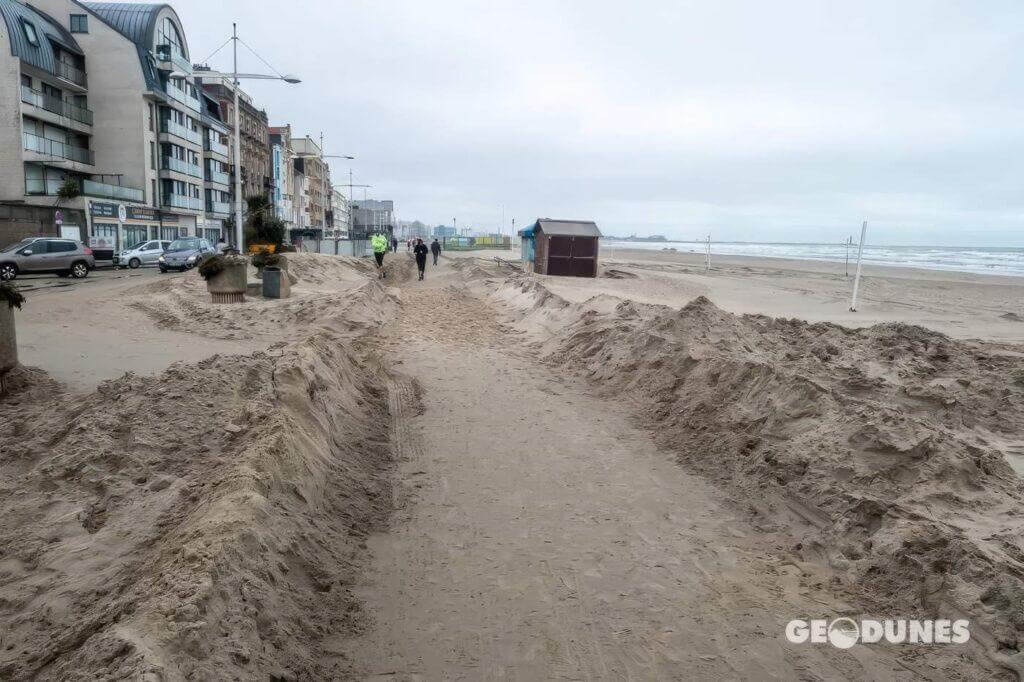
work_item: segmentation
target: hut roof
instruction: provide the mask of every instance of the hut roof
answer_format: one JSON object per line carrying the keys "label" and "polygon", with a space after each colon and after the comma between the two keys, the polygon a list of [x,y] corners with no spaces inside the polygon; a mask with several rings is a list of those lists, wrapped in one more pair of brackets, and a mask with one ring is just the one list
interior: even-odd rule
{"label": "hut roof", "polygon": [[534,225],[534,229],[539,229],[544,233],[549,235],[568,236],[597,237],[603,237],[594,221],[557,220],[559,219],[540,218]]}

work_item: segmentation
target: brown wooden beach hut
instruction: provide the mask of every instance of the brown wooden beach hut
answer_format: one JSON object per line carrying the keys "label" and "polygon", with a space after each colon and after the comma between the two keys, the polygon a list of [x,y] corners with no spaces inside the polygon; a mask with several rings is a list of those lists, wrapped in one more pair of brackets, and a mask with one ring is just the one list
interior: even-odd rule
{"label": "brown wooden beach hut", "polygon": [[569,276],[596,277],[598,270],[599,239],[602,235],[594,222],[590,221],[558,220],[546,218],[540,218],[533,225],[519,232],[524,240],[531,240],[530,249],[524,248],[524,255],[528,252],[532,258],[534,271],[539,274]]}

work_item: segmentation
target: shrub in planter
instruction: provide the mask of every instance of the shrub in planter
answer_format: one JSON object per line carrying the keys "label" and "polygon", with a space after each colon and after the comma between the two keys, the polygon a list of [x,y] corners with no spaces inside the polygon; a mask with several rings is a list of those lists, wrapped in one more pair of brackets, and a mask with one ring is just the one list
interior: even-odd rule
{"label": "shrub in planter", "polygon": [[18,362],[15,323],[13,309],[20,308],[25,299],[23,295],[9,283],[3,281],[0,285],[0,375],[4,374],[15,367]]}
{"label": "shrub in planter", "polygon": [[243,257],[218,254],[208,257],[201,261],[197,269],[199,273],[207,282],[207,288],[211,295],[214,303],[231,303],[244,301],[247,279],[246,273],[247,259]]}

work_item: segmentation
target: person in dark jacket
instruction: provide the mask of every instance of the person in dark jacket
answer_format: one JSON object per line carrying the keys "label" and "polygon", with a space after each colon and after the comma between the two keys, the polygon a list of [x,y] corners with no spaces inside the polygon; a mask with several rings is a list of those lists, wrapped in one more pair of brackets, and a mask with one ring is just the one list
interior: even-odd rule
{"label": "person in dark jacket", "polygon": [[441,251],[441,246],[436,237],[430,245],[430,250],[433,256],[433,265],[436,266],[437,264],[438,258]]}
{"label": "person in dark jacket", "polygon": [[392,251],[393,253],[397,253],[397,249],[399,243],[397,239],[398,238],[392,237],[391,243],[392,247]]}
{"label": "person in dark jacket", "polygon": [[416,241],[416,245],[413,250],[416,262],[419,272],[419,280],[423,280],[428,251],[428,247],[424,244],[422,239],[418,238]]}

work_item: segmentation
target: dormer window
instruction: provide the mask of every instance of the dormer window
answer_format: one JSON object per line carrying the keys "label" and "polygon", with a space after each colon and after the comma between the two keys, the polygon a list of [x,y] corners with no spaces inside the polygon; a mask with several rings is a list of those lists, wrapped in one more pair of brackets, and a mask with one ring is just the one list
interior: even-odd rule
{"label": "dormer window", "polygon": [[87,20],[87,15],[83,14],[70,14],[70,33],[88,33]]}
{"label": "dormer window", "polygon": [[22,17],[21,22],[22,29],[26,39],[30,45],[37,47],[39,46],[39,41],[35,26],[31,23],[23,18]]}

